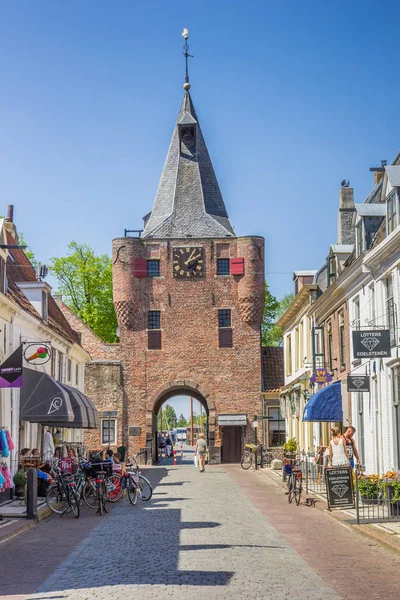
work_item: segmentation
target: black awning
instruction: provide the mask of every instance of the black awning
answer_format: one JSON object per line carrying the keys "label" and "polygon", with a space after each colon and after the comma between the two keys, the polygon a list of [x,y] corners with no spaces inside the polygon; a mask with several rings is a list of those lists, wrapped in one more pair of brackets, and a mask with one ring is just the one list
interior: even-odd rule
{"label": "black awning", "polygon": [[25,421],[34,422],[52,425],[56,421],[63,427],[67,426],[71,427],[75,417],[73,409],[71,405],[70,397],[66,390],[56,381],[44,372],[27,368],[23,368],[23,385],[21,389],[20,400],[20,420]]}
{"label": "black awning", "polygon": [[91,400],[75,388],[58,382],[47,374],[33,369],[23,368],[23,386],[21,390],[20,413],[20,420],[25,421],[36,422],[56,427],[79,428],[99,428],[98,413]]}
{"label": "black awning", "polygon": [[74,425],[74,427],[89,428],[99,428],[99,422],[97,410],[89,398],[77,389],[65,384],[60,384],[67,392],[69,394],[73,411],[75,415],[74,423],[82,423],[79,425]]}

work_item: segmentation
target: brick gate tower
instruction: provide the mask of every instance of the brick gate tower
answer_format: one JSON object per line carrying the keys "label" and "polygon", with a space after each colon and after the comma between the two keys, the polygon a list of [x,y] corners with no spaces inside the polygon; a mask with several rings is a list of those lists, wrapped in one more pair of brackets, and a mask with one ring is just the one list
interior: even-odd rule
{"label": "brick gate tower", "polygon": [[113,280],[115,308],[120,329],[120,350],[124,396],[123,438],[130,452],[147,449],[147,463],[156,460],[156,414],[165,400],[178,395],[192,396],[200,401],[208,413],[208,433],[211,456],[214,462],[239,462],[245,440],[254,441],[253,416],[261,412],[261,362],[260,329],[264,304],[264,238],[256,236],[237,237],[229,219],[189,91],[190,86],[186,82],[183,100],[175,125],[152,211],[144,219],[144,229],[140,237],[126,237],[113,240]]}

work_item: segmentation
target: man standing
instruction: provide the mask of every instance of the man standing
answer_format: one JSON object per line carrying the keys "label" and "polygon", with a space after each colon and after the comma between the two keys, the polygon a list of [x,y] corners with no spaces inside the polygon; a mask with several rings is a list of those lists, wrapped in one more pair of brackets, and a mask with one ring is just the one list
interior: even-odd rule
{"label": "man standing", "polygon": [[350,460],[350,464],[352,469],[354,469],[354,455],[357,460],[357,463],[360,464],[360,460],[358,452],[353,437],[356,430],[353,426],[349,426],[343,436],[343,438],[346,444],[347,453]]}

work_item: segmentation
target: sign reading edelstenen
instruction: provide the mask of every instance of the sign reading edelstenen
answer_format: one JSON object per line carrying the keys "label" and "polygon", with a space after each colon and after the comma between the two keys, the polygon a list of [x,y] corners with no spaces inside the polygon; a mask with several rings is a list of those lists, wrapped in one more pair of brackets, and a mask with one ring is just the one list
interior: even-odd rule
{"label": "sign reading edelstenen", "polygon": [[369,376],[365,375],[350,375],[347,379],[347,392],[370,392],[370,380]]}
{"label": "sign reading edelstenen", "polygon": [[385,357],[390,356],[390,339],[389,330],[359,330],[352,332],[353,340],[353,348],[354,358],[362,358]]}
{"label": "sign reading edelstenen", "polygon": [[328,503],[328,508],[354,508],[355,502],[353,492],[353,488],[352,473],[350,468],[328,468],[326,471],[327,497]]}

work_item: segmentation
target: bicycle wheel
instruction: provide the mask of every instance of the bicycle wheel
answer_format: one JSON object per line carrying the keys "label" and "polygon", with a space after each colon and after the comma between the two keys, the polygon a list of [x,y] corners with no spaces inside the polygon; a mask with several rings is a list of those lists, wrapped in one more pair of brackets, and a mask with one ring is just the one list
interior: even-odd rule
{"label": "bicycle wheel", "polygon": [[83,490],[83,499],[86,505],[90,508],[98,508],[98,495],[95,480],[88,480]]}
{"label": "bicycle wheel", "polygon": [[291,475],[291,482],[289,487],[288,502],[291,504],[296,495],[296,478]]}
{"label": "bicycle wheel", "polygon": [[139,498],[143,501],[148,501],[151,499],[153,491],[150,483],[144,476],[140,475],[139,476],[139,491],[140,489]]}
{"label": "bicycle wheel", "polygon": [[244,453],[241,460],[241,466],[244,470],[248,470],[252,465],[253,460],[253,456],[252,453],[248,452],[244,452]]}
{"label": "bicycle wheel", "polygon": [[297,506],[301,503],[300,502],[302,491],[302,485],[301,481],[299,481],[299,485],[297,486],[296,493],[296,504]]}
{"label": "bicycle wheel", "polygon": [[69,502],[71,509],[73,513],[76,518],[79,518],[80,514],[80,509],[79,502],[75,489],[71,488],[70,487],[69,494]]}
{"label": "bicycle wheel", "polygon": [[62,491],[57,484],[50,486],[47,491],[46,497],[46,501],[47,505],[54,513],[59,514],[63,514],[69,504],[65,495]]}
{"label": "bicycle wheel", "polygon": [[106,484],[107,492],[106,499],[111,502],[117,502],[122,496],[124,491],[121,485],[121,476],[117,474],[114,474],[107,478]]}
{"label": "bicycle wheel", "polygon": [[136,505],[139,496],[140,490],[135,486],[137,485],[133,485],[129,482],[128,481],[127,492],[129,500],[132,505]]}

